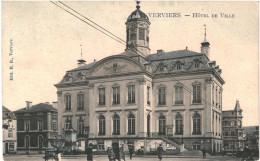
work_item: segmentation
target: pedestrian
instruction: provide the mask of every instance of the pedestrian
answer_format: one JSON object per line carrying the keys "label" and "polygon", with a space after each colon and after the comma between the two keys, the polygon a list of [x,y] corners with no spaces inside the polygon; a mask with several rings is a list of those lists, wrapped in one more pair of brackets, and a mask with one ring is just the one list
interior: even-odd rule
{"label": "pedestrian", "polygon": [[120,148],[120,159],[121,159],[125,161],[125,157],[124,144],[122,144]]}
{"label": "pedestrian", "polygon": [[203,155],[203,159],[206,158],[206,151],[204,147],[202,151]]}
{"label": "pedestrian", "polygon": [[108,157],[109,161],[115,161],[115,153],[112,151],[114,150],[109,148],[108,151]]}
{"label": "pedestrian", "polygon": [[204,147],[202,150],[203,159],[206,158],[206,151]]}
{"label": "pedestrian", "polygon": [[242,161],[245,159],[248,159],[248,156],[250,156],[250,151],[247,145],[246,145],[243,151],[242,156]]}
{"label": "pedestrian", "polygon": [[226,150],[227,149],[223,148],[223,156],[226,156]]}
{"label": "pedestrian", "polygon": [[116,146],[113,148],[115,155],[115,160],[121,161],[120,160],[120,151],[118,146]]}
{"label": "pedestrian", "polygon": [[89,146],[86,151],[87,153],[87,161],[93,161],[93,154],[92,143],[90,143]]}
{"label": "pedestrian", "polygon": [[161,143],[157,149],[158,159],[161,161],[162,160],[162,156],[163,150],[162,145]]}
{"label": "pedestrian", "polygon": [[130,160],[132,160],[132,156],[134,152],[134,148],[131,144],[129,147]]}

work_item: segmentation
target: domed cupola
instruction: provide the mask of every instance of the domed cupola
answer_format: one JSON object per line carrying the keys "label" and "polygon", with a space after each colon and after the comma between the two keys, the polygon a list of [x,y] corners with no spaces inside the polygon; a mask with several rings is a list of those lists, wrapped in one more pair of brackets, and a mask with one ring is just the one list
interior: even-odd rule
{"label": "domed cupola", "polygon": [[145,13],[140,10],[139,1],[137,1],[137,3],[136,10],[130,14],[130,15],[127,20],[126,25],[126,33],[127,39],[126,50],[130,49],[136,51],[137,54],[141,55],[146,56],[149,54],[150,54],[149,41],[149,30],[150,22],[148,17]]}

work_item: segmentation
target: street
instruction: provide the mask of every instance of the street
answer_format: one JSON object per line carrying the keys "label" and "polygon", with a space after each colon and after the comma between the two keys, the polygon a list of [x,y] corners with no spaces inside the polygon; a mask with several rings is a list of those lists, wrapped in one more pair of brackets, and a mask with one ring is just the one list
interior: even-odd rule
{"label": "street", "polygon": [[[164,156],[162,160],[163,161],[205,161],[223,161],[228,160],[233,161],[242,160],[240,159],[233,158],[229,157],[215,156],[214,157],[210,156],[206,159],[203,159],[197,156],[194,158],[190,157],[172,156]],[[4,161],[43,161],[43,155],[5,155],[4,157]],[[73,161],[86,161],[86,157],[84,156],[65,156],[67,157],[62,157],[62,160]],[[157,156],[146,156],[142,157],[133,157],[131,161],[145,161],[147,160],[152,161],[157,161],[159,160],[155,157]],[[103,161],[108,160],[106,156],[94,156],[94,157],[93,161]],[[126,161],[130,161],[129,157],[127,155]]]}

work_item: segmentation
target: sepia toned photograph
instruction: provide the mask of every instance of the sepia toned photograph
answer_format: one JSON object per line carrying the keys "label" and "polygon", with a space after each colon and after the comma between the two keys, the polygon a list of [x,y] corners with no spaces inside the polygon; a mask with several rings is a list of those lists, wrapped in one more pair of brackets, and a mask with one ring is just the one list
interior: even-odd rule
{"label": "sepia toned photograph", "polygon": [[2,8],[2,149],[2,161],[59,161],[63,160],[74,161],[147,161],[194,161],[208,160],[254,161],[259,160],[259,69],[259,3],[255,1],[242,2],[238,1],[227,2],[221,1],[189,1],[81,1],[2,1]]}

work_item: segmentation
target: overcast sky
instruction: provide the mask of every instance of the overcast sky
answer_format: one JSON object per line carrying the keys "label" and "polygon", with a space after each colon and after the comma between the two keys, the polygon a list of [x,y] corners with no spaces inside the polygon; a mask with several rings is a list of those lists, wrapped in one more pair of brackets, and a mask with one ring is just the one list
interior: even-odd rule
{"label": "overcast sky", "polygon": [[[82,43],[83,53],[83,58],[89,63],[95,59],[99,60],[108,56],[118,54],[124,51],[125,46],[111,39],[79,20],[49,2],[2,2],[2,52],[3,86],[3,105],[12,110],[16,110],[25,106],[25,101],[31,101],[35,104],[42,102],[50,102],[57,101],[56,88],[53,86],[60,81],[65,74],[66,71],[77,67],[77,61],[80,57],[80,46]],[[166,51],[182,50],[187,46],[189,50],[200,52],[200,44],[203,40],[204,29],[203,25],[207,23],[207,38],[211,45],[210,60],[215,60],[223,72],[221,76],[226,82],[223,87],[223,110],[230,110],[234,109],[236,100],[238,99],[243,110],[243,126],[258,124],[258,2],[141,2],[141,10],[146,13],[180,13],[181,17],[177,18],[155,17],[149,17],[151,22],[150,31],[150,44],[151,52],[154,53],[159,49]],[[130,13],[135,10],[136,2],[64,2],[68,5],[113,33],[125,40],[125,22]],[[9,80],[9,67],[11,58],[14,58],[13,68],[14,78],[13,82]],[[193,13],[209,14],[209,18],[197,18],[191,17]],[[233,14],[235,18],[221,18],[220,13]],[[10,42],[11,38],[13,42],[13,56],[9,56],[10,48]],[[212,18],[210,14],[218,14],[218,18]]]}

